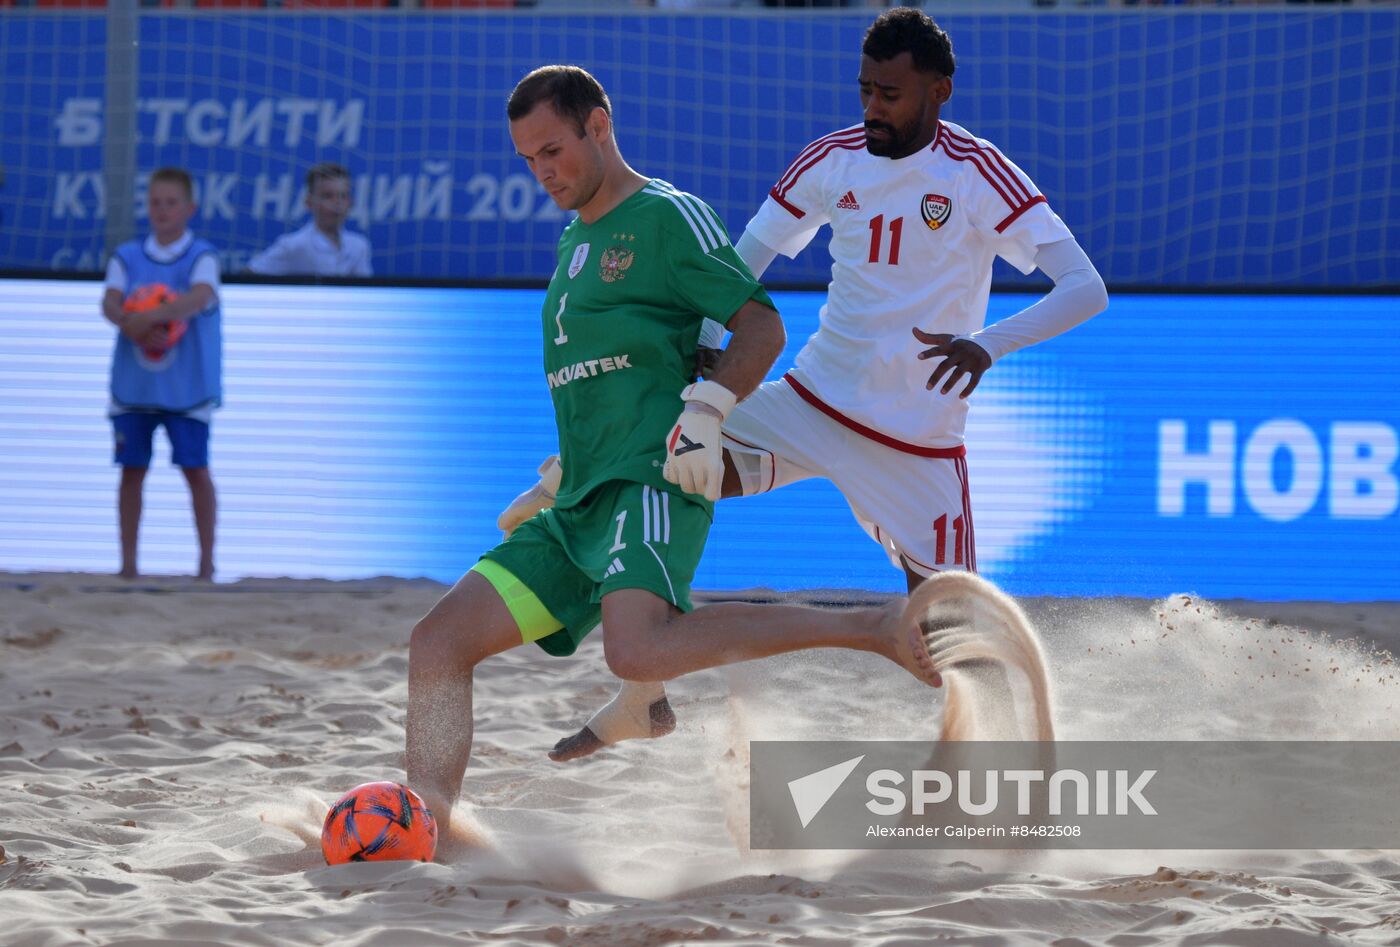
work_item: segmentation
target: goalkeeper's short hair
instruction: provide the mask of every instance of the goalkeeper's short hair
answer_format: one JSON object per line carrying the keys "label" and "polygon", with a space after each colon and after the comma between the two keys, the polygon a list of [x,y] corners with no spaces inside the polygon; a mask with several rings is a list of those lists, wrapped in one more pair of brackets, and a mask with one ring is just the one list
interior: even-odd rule
{"label": "goalkeeper's short hair", "polygon": [[581,67],[570,65],[549,65],[535,69],[521,80],[510,95],[507,105],[508,119],[514,121],[523,118],[542,102],[548,102],[559,116],[572,122],[581,138],[584,134],[585,122],[595,109],[600,108],[611,117],[610,100],[598,80]]}

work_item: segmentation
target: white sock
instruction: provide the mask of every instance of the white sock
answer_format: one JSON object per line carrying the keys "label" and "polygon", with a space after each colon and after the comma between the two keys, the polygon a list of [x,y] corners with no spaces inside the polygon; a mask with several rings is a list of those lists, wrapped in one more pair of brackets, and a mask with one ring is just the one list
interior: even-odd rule
{"label": "white sock", "polygon": [[626,739],[647,738],[653,734],[649,710],[652,703],[666,696],[664,685],[660,682],[630,682],[624,681],[617,695],[588,721],[587,726],[604,745],[611,745]]}

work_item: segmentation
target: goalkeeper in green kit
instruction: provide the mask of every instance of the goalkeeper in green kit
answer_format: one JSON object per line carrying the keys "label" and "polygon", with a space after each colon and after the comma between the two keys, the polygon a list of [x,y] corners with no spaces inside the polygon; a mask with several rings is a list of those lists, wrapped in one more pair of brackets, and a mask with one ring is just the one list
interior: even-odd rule
{"label": "goalkeeper in green kit", "polygon": [[[719,604],[693,610],[689,587],[703,551],[722,477],[720,426],[728,412],[760,383],[785,345],[783,326],[768,295],[730,245],[723,222],[704,201],[630,169],[617,150],[608,96],[590,73],[573,66],[546,66],[521,79],[507,103],[512,141],[534,175],[559,206],[579,213],[562,235],[542,314],[544,375],[555,409],[564,474],[553,507],[530,518],[478,561],[412,630],[405,760],[409,784],[424,797],[446,830],[469,759],[472,739],[472,682],[474,666],[493,655],[532,641],[551,655],[568,656],[600,621],[608,667],[626,681],[663,681],[697,670],[806,648],[840,647],[881,653],[933,687],[942,681],[921,628],[931,597],[879,608],[831,610],[779,605]],[[717,367],[704,382],[690,384],[702,320],[708,316],[734,333]]]}

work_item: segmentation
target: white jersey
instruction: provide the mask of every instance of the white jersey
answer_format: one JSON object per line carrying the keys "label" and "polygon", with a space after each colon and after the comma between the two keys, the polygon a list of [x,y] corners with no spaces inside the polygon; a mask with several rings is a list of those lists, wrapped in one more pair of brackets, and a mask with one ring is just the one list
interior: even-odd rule
{"label": "white jersey", "polygon": [[360,234],[342,229],[338,246],[317,228],[313,220],[297,230],[279,237],[272,245],[252,257],[248,265],[250,272],[266,275],[349,276],[372,277],[371,248],[368,238]]}
{"label": "white jersey", "polygon": [[869,154],[860,124],[816,140],[798,155],[749,224],[746,231],[777,252],[793,258],[825,223],[831,225],[832,278],[818,329],[799,354],[787,380],[804,399],[848,427],[896,449],[927,456],[960,455],[968,402],[958,397],[962,385],[947,395],[925,389],[937,361],[916,358],[926,347],[911,334],[914,326],[931,333],[972,334],[984,326],[994,257],[1001,256],[1024,273],[1033,272],[1037,247],[1073,237],[1030,179],[993,146],[952,123],[941,122],[931,146],[898,160]]}

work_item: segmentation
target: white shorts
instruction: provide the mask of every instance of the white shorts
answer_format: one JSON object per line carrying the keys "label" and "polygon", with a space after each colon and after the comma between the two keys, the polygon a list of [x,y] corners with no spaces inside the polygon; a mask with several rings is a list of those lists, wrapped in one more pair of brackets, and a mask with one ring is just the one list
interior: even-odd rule
{"label": "white shorts", "polygon": [[724,448],[760,458],[761,480],[750,493],[761,493],[815,476],[829,480],[841,491],[861,526],[885,551],[894,566],[925,576],[944,571],[976,571],[975,547],[966,461],[964,456],[924,457],[893,448],[846,427],[806,401],[786,381],[770,381],[738,404],[724,423]]}

